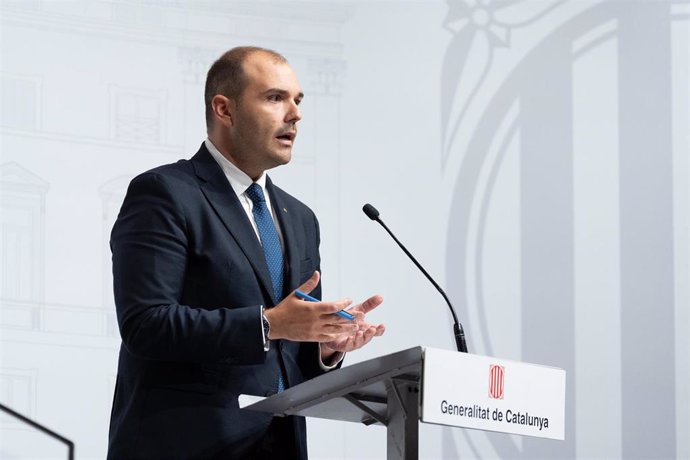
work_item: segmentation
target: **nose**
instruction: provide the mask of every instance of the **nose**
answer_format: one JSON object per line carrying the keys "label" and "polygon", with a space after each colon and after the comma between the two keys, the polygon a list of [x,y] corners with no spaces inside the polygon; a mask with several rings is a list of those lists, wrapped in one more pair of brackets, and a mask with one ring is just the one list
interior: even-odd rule
{"label": "nose", "polygon": [[286,114],[286,122],[295,123],[301,120],[302,116],[301,111],[298,105],[293,100],[289,106],[288,111]]}

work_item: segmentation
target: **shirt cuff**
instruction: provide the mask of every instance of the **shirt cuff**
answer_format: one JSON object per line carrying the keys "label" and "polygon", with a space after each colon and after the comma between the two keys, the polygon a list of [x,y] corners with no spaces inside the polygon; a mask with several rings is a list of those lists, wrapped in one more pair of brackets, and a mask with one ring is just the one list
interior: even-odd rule
{"label": "shirt cuff", "polygon": [[331,356],[330,360],[331,364],[329,365],[324,364],[321,355],[321,345],[319,342],[319,363],[321,370],[328,371],[336,368],[343,359],[346,354],[341,352],[337,352]]}

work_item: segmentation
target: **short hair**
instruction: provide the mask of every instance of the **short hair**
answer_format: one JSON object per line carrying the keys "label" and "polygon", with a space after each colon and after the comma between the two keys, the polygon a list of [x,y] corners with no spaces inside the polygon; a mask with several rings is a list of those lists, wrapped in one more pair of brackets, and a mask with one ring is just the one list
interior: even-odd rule
{"label": "short hair", "polygon": [[272,50],[253,46],[242,46],[233,48],[226,52],[217,60],[213,64],[208,71],[205,86],[204,98],[205,100],[205,111],[207,130],[212,126],[213,116],[212,100],[214,96],[220,94],[238,102],[248,83],[244,71],[243,64],[249,56],[255,53],[264,53],[273,58],[275,62],[283,63],[287,63],[287,59],[279,53]]}

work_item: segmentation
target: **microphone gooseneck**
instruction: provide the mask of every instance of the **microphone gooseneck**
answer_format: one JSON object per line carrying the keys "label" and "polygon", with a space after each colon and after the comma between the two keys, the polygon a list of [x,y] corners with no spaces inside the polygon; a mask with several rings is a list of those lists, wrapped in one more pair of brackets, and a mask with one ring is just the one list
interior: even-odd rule
{"label": "microphone gooseneck", "polygon": [[430,282],[440,293],[446,302],[451,312],[454,322],[454,335],[458,352],[468,352],[464,334],[464,330],[448,297],[445,292],[398,239],[385,224],[380,218],[378,210],[368,203],[363,206],[362,210],[370,219],[379,223],[393,239],[398,245]]}

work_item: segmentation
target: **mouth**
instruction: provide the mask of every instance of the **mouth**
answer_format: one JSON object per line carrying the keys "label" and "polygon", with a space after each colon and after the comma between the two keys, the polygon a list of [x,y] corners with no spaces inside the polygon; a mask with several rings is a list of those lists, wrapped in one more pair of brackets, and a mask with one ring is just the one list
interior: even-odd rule
{"label": "mouth", "polygon": [[296,136],[296,131],[288,131],[283,133],[282,133],[275,137],[282,143],[282,144],[291,146],[293,143]]}

